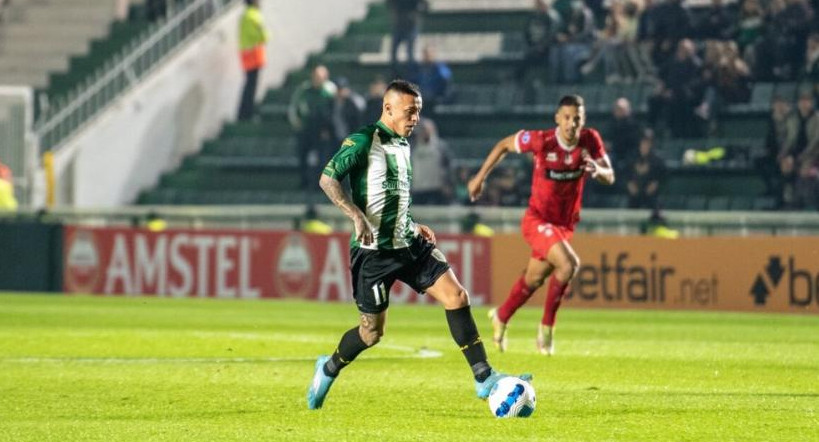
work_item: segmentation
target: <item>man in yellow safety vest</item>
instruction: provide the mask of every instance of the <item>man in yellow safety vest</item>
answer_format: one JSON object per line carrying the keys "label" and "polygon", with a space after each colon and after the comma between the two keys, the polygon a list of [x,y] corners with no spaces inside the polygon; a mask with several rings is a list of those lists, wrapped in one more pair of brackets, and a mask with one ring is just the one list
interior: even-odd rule
{"label": "man in yellow safety vest", "polygon": [[254,103],[259,72],[266,62],[265,45],[268,39],[268,33],[264,23],[264,18],[259,8],[259,0],[244,0],[247,6],[240,20],[240,53],[243,70],[245,71],[245,81],[237,117],[239,121],[252,119],[254,111]]}

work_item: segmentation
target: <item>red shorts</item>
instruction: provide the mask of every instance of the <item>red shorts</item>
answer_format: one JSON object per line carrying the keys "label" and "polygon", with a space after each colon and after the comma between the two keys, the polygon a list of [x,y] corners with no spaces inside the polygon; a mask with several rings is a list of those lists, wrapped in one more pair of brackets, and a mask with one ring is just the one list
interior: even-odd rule
{"label": "red shorts", "polygon": [[552,246],[561,241],[571,241],[573,234],[573,229],[563,226],[556,226],[533,215],[527,211],[524,216],[521,222],[521,230],[524,238],[532,250],[531,257],[543,261],[545,261]]}

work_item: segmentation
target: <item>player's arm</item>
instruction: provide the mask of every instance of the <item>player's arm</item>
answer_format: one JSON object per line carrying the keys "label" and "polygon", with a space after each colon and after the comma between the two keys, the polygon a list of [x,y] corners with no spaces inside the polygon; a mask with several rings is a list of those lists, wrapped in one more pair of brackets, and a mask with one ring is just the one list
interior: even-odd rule
{"label": "player's arm", "polygon": [[327,175],[322,174],[320,180],[319,185],[331,201],[346,215],[353,221],[357,240],[364,245],[369,245],[373,239],[373,228],[361,210],[356,206],[353,203],[338,180]]}
{"label": "player's arm", "polygon": [[323,170],[320,178],[319,185],[334,205],[353,221],[355,230],[356,240],[363,245],[370,245],[373,240],[373,227],[360,208],[356,206],[341,185],[341,181],[353,170],[365,162],[367,157],[367,151],[366,146],[371,139],[357,135],[353,135],[344,140],[340,149],[328,163]]}
{"label": "player's arm", "polygon": [[610,185],[614,184],[615,179],[613,167],[611,165],[608,155],[606,155],[596,160],[587,154],[583,154],[583,158],[585,162],[584,167],[585,171],[590,174],[590,176],[599,182],[606,185]]}
{"label": "player's arm", "polygon": [[469,180],[468,187],[469,195],[472,202],[476,201],[482,194],[485,181],[491,172],[505,157],[508,153],[516,151],[515,140],[517,134],[513,134],[499,141],[490,152],[476,175]]}

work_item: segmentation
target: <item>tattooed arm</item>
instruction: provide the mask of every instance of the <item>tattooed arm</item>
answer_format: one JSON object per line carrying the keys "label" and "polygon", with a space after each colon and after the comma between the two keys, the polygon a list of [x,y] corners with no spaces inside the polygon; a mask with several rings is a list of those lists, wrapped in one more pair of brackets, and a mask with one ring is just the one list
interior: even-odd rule
{"label": "tattooed arm", "polygon": [[339,181],[326,175],[322,174],[320,180],[320,186],[325,193],[332,202],[336,206],[353,221],[355,229],[356,239],[363,245],[369,245],[373,240],[373,227],[359,208],[353,204],[349,197],[344,190]]}

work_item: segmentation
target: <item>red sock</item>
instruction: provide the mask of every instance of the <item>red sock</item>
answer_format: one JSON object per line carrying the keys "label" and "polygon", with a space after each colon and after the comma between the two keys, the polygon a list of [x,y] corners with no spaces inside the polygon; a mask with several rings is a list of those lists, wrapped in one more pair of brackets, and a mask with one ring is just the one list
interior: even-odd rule
{"label": "red sock", "polygon": [[558,281],[556,277],[552,276],[550,279],[548,289],[547,296],[544,307],[544,314],[542,318],[542,324],[550,327],[554,326],[556,317],[557,310],[559,309],[563,296],[567,290],[569,283]]}
{"label": "red sock", "polygon": [[514,313],[530,298],[533,293],[526,284],[523,275],[516,283],[515,283],[505,301],[497,310],[497,316],[500,321],[504,323],[507,323]]}

